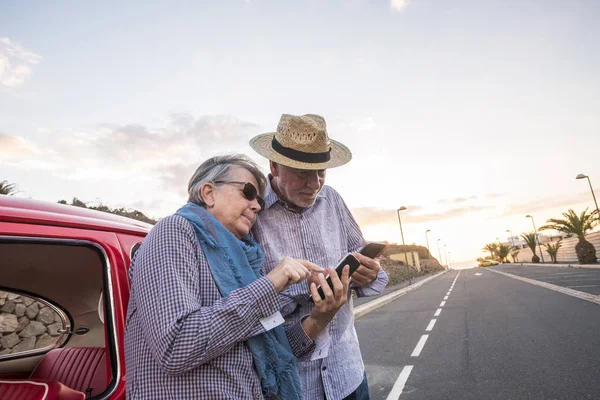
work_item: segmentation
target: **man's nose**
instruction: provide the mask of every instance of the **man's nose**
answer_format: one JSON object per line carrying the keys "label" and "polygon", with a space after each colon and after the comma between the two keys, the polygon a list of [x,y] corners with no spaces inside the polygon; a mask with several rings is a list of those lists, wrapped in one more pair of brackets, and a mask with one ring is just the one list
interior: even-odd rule
{"label": "man's nose", "polygon": [[315,191],[319,189],[320,185],[320,179],[317,173],[314,174],[307,178],[307,185],[310,189],[315,190]]}

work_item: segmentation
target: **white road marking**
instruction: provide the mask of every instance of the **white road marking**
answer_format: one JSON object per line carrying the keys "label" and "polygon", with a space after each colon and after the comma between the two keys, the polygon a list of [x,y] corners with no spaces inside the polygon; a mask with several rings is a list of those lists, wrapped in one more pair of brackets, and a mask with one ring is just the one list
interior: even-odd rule
{"label": "white road marking", "polygon": [[434,316],[437,317],[439,316],[442,310],[440,307],[435,313]]}
{"label": "white road marking", "polygon": [[484,274],[481,273],[475,273],[475,276],[480,276]]}
{"label": "white road marking", "polygon": [[449,295],[448,297],[448,295],[444,297],[444,300],[448,300]]}
{"label": "white road marking", "polygon": [[436,320],[437,319],[432,319],[426,329],[426,331],[430,332],[433,328],[435,326]]}
{"label": "white road marking", "polygon": [[441,307],[445,306],[446,301],[443,301],[441,302],[439,307]]}
{"label": "white road marking", "polygon": [[448,291],[447,295],[445,296],[449,296],[451,292],[452,291]]}
{"label": "white road marking", "polygon": [[574,286],[566,286],[570,288],[587,287],[600,287],[600,285],[576,285]]}
{"label": "white road marking", "polygon": [[584,300],[592,302],[600,305],[600,296],[591,294],[560,286],[527,278],[512,274],[492,269],[489,269],[495,273],[507,276],[511,278],[525,282],[552,290]]}
{"label": "white road marking", "polygon": [[391,391],[387,396],[386,400],[398,400],[403,391],[404,388],[413,368],[413,365],[406,365],[402,370]]}
{"label": "white road marking", "polygon": [[423,349],[424,346],[428,338],[428,335],[422,335],[414,350],[411,355],[411,357],[418,357]]}

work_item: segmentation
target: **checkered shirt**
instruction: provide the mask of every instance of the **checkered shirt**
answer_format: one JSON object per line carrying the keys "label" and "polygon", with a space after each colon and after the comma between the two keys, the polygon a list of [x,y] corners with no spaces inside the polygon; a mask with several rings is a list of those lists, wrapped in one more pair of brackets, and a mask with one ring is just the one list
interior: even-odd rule
{"label": "checkered shirt", "polygon": [[[130,270],[131,290],[126,322],[125,345],[127,399],[263,399],[260,380],[254,367],[252,354],[245,340],[266,330],[259,320],[280,311],[281,300],[270,280],[264,277],[243,288],[232,291],[226,298],[222,297],[212,277],[209,266],[190,223],[182,217],[173,215],[158,222],[148,235],[136,254]],[[309,359],[315,345],[302,328],[300,321],[294,325],[286,325],[286,332],[294,353],[300,359]]]}

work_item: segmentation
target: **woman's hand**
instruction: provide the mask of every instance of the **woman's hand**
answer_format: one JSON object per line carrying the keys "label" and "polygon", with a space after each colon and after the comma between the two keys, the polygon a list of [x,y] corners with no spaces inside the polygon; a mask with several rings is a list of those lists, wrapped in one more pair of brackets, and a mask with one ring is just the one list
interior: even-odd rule
{"label": "woman's hand", "polygon": [[301,282],[311,276],[311,272],[314,274],[320,273],[326,271],[318,266],[306,260],[295,259],[285,256],[280,262],[266,277],[273,283],[277,292],[281,292],[289,287],[290,285]]}

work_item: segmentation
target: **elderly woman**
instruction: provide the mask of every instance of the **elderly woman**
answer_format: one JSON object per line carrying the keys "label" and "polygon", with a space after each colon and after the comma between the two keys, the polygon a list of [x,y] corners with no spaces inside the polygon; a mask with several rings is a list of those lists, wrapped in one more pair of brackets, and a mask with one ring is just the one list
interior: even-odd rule
{"label": "elderly woman", "polygon": [[[284,258],[274,270],[264,277],[260,273],[264,258],[261,248],[248,234],[264,204],[261,196],[265,191],[266,179],[254,163],[244,155],[229,155],[210,158],[196,170],[188,185],[189,202],[174,214],[159,221],[148,235],[137,253],[130,269],[131,289],[125,337],[125,355],[127,371],[127,399],[259,399],[263,398],[300,399],[302,395],[295,359],[310,358],[316,339],[346,300],[349,281],[347,267],[341,279],[332,273],[333,291],[326,283],[321,268],[306,261]],[[295,325],[283,327],[278,294],[292,284],[309,279],[312,296],[319,296],[315,284],[322,284],[325,300],[318,301],[312,313]]]}

